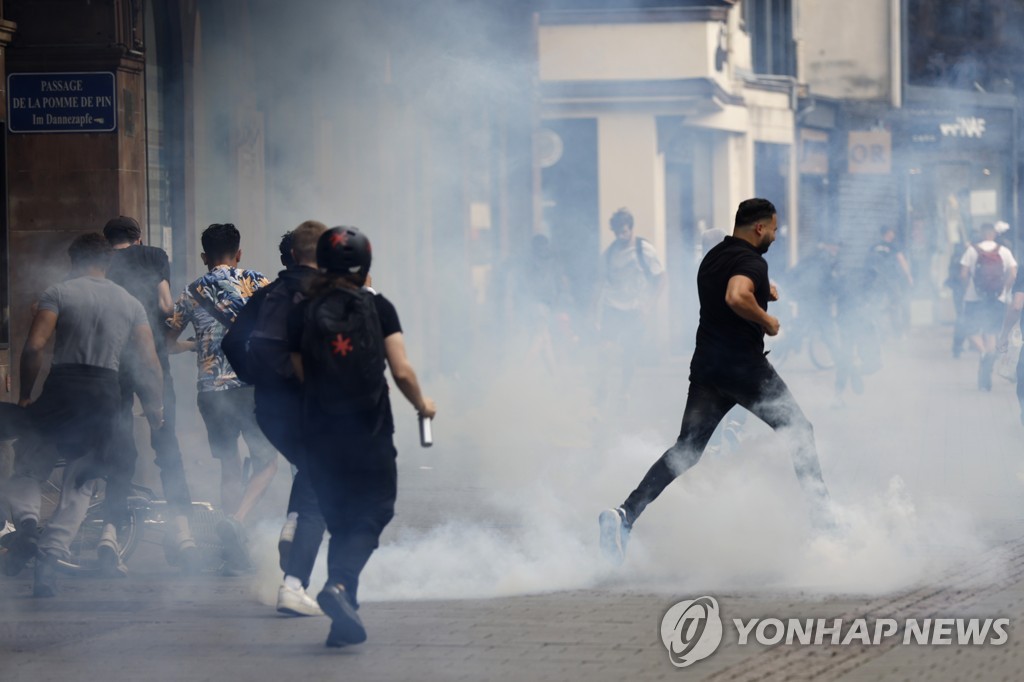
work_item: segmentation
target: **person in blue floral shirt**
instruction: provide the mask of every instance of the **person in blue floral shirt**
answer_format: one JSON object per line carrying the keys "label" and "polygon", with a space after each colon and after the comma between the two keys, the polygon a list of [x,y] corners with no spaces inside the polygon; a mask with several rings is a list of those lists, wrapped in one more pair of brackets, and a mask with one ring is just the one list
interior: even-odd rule
{"label": "person in blue floral shirt", "polygon": [[[225,548],[223,573],[233,575],[251,572],[247,535],[243,524],[246,517],[266,491],[277,470],[277,452],[267,440],[255,420],[253,387],[240,381],[220,347],[223,337],[241,309],[257,290],[270,283],[260,272],[237,268],[241,257],[239,231],[231,224],[212,224],[202,233],[203,261],[209,272],[187,286],[175,303],[173,314],[167,321],[169,353],[196,350],[198,375],[198,408],[206,426],[212,455],[221,461],[221,504],[228,517],[216,527]],[[248,446],[252,470],[248,484],[243,484],[243,465],[238,446],[240,434]],[[195,331],[195,342],[179,342],[178,338],[190,323]]]}

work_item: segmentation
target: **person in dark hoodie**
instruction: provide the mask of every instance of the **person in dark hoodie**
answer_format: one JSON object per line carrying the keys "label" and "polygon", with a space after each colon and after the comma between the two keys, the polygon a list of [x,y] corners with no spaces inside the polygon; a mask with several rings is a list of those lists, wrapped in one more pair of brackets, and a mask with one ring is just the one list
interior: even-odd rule
{"label": "person in dark hoodie", "polygon": [[286,267],[270,285],[258,291],[240,313],[222,344],[231,366],[244,365],[245,378],[255,386],[255,418],[267,439],[295,468],[285,524],[279,541],[280,565],[285,575],[278,592],[277,609],[281,613],[298,616],[322,615],[322,611],[306,591],[326,526],[311,482],[302,439],[302,387],[295,375],[287,345],[287,320],[292,308],[305,298],[305,292],[317,272],[316,250],[318,238],[328,229],[323,223],[311,220],[304,222],[281,239],[281,261]]}

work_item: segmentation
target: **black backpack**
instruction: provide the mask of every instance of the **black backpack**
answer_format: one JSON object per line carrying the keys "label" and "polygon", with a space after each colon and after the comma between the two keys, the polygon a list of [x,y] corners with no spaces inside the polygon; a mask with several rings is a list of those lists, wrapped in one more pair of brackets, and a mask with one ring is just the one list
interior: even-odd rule
{"label": "black backpack", "polygon": [[[250,366],[247,358],[249,341],[257,323],[262,305],[265,299],[273,289],[277,288],[277,282],[257,290],[239,312],[233,322],[223,319],[216,307],[203,305],[220,323],[228,328],[221,342],[221,347],[225,356],[240,381],[249,384],[257,384],[259,368]],[[197,300],[203,301],[206,299],[198,298]]]}
{"label": "black backpack", "polygon": [[244,363],[251,378],[250,382],[258,386],[282,386],[295,379],[295,375],[288,348],[288,316],[294,306],[304,298],[303,291],[290,281],[278,280],[269,287],[256,312],[256,320],[248,336]]}
{"label": "black backpack", "polygon": [[306,398],[324,411],[334,414],[350,414],[366,411],[377,407],[386,393],[384,340],[373,294],[363,290],[338,288],[310,302],[306,308],[302,341],[302,350],[307,388]]}

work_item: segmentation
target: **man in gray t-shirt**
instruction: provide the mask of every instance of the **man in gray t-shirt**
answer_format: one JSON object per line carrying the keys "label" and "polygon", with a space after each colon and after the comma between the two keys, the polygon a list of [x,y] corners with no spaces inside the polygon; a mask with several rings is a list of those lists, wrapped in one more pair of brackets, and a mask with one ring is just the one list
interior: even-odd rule
{"label": "man in gray t-shirt", "polygon": [[[18,534],[9,547],[4,571],[15,576],[36,553],[34,596],[54,596],[56,563],[65,557],[84,517],[95,486],[107,462],[121,395],[117,371],[122,354],[129,343],[141,359],[140,398],[152,429],[162,426],[162,374],[155,350],[152,331],[141,304],[124,289],[104,279],[111,249],[102,235],[92,233],[75,238],[68,250],[73,270],[71,279],[48,288],[41,297],[22,353],[20,365],[20,405],[26,409],[29,427],[16,446],[15,476],[4,486]],[[41,536],[37,532],[41,502],[39,482],[48,476],[58,455],[66,460],[60,502]],[[32,395],[43,364],[43,351],[51,337],[55,337],[53,363],[41,394],[33,402]]]}

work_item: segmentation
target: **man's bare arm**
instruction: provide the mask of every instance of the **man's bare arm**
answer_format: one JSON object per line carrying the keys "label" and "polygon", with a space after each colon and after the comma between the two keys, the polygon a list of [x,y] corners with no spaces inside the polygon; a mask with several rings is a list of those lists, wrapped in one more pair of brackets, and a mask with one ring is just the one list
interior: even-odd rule
{"label": "man's bare arm", "polygon": [[35,313],[20,359],[20,379],[19,404],[26,405],[30,402],[33,390],[43,365],[43,350],[55,331],[58,315],[50,310],[40,310]]}
{"label": "man's bare arm", "polygon": [[402,333],[398,332],[390,335],[385,339],[385,350],[388,364],[392,375],[398,387],[405,397],[422,416],[433,418],[436,413],[436,407],[433,401],[422,394],[415,371],[407,357]]}
{"label": "man's bare arm", "polygon": [[776,336],[779,331],[779,320],[765,312],[757,302],[755,294],[755,286],[753,280],[744,275],[734,275],[728,280],[725,302],[737,315],[746,320],[757,324],[770,336]]}
{"label": "man's bare arm", "polygon": [[170,290],[169,282],[166,280],[162,280],[158,285],[158,303],[161,313],[166,316],[172,316],[174,308],[174,302]]}

